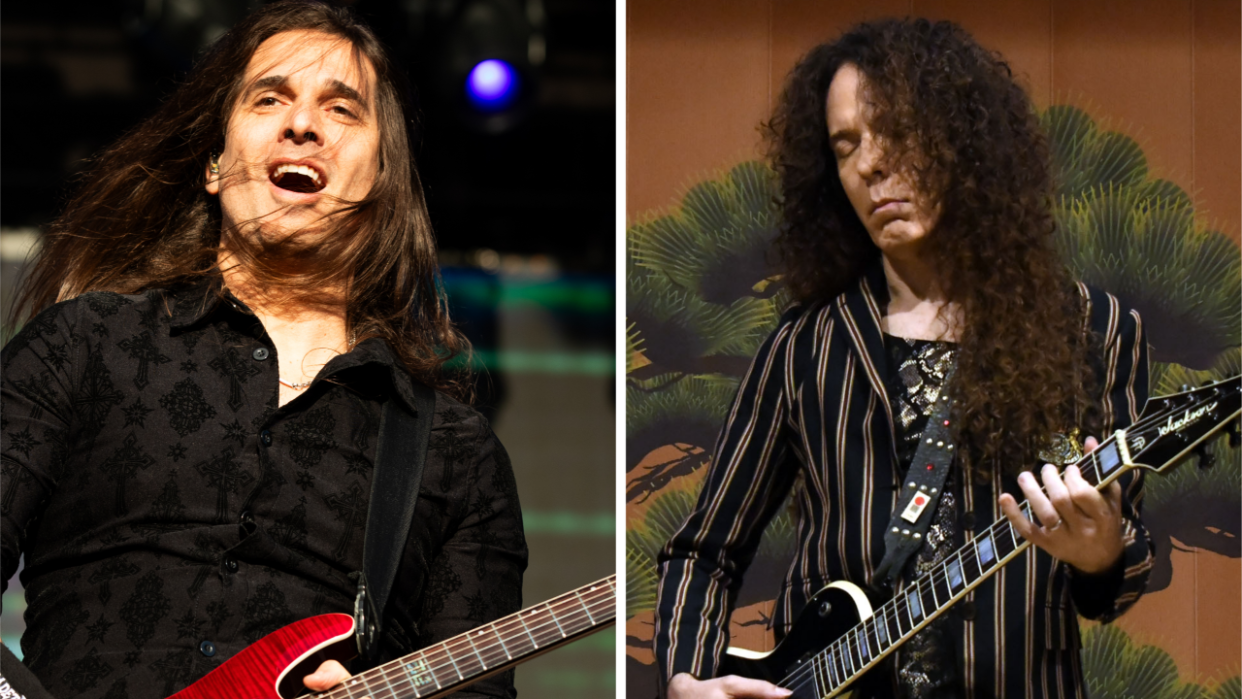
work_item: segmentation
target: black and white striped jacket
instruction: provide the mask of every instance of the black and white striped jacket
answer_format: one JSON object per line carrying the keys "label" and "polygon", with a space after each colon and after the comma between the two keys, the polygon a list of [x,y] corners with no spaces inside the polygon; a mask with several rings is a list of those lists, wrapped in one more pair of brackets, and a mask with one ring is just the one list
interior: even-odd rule
{"label": "black and white striped jacket", "polygon": [[[885,354],[877,295],[885,292],[883,271],[878,266],[830,304],[791,309],[761,348],[739,390],[720,437],[696,509],[662,552],[654,650],[663,681],[682,671],[701,678],[712,677],[727,645],[730,609],[763,530],[794,486],[799,515],[795,553],[776,600],[773,622],[778,642],[810,596],[830,582],[841,579],[865,586],[884,554],[883,533],[898,498],[894,431],[885,384]],[[1071,569],[1032,547],[975,590],[951,623],[959,675],[969,699],[1083,697],[1077,614],[1108,621],[1132,605],[1144,589],[1152,560],[1152,545],[1137,515],[1143,489],[1141,475],[1123,476],[1124,578],[1119,587],[1073,577]],[[1113,296],[1079,285],[1089,304],[1089,326],[1103,338],[1098,365],[1106,435],[1138,419],[1148,392],[1148,353],[1138,313],[1124,309]],[[963,487],[961,528],[969,537],[1002,516],[997,499],[1002,490],[1024,499],[1014,479],[996,476],[990,484]]]}

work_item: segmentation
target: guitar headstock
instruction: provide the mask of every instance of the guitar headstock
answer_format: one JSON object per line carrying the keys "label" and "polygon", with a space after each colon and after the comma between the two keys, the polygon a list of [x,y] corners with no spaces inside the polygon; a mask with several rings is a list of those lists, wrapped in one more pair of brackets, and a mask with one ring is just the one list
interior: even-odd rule
{"label": "guitar headstock", "polygon": [[1125,442],[1133,464],[1161,472],[1175,463],[1219,431],[1229,429],[1232,441],[1237,433],[1236,423],[1242,410],[1242,374],[1193,389],[1150,399],[1141,418],[1127,430]]}

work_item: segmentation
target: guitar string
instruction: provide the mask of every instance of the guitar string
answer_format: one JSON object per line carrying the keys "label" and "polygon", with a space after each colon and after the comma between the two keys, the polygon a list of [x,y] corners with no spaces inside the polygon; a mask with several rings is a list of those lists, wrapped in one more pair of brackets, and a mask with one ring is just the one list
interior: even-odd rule
{"label": "guitar string", "polygon": [[[474,630],[426,650],[419,659],[404,659],[357,676],[363,688],[370,688],[375,680],[380,679],[393,686],[389,679],[395,675],[400,678],[395,687],[412,689],[418,693],[415,679],[424,678],[423,684],[434,681],[438,687],[446,686],[438,680],[440,672],[452,667],[461,680],[466,676],[459,672],[459,667],[474,663],[472,656],[481,664],[477,672],[470,672],[469,676],[479,674],[511,658],[503,651],[491,653],[496,647],[484,648],[484,653],[479,652],[477,646],[470,641],[470,636],[485,634],[489,627],[496,638],[501,640],[500,630],[517,631],[519,621],[507,617]],[[544,631],[550,631],[555,622],[533,626],[522,624],[542,636]],[[609,606],[606,598],[592,601],[594,612],[605,611]],[[532,651],[562,639],[553,637],[545,641],[544,646],[539,646],[531,635]],[[579,607],[571,610],[561,610],[560,616],[566,617],[571,613],[581,614],[585,609]],[[417,672],[412,673],[405,668],[420,660],[425,664],[417,667]],[[511,645],[515,638],[520,639],[524,632],[520,632],[510,638]],[[530,612],[539,612],[541,607],[534,607]],[[359,682],[352,682],[349,687],[359,686]],[[548,609],[545,614],[549,612],[555,617],[557,613]],[[456,663],[455,658],[462,661],[460,666]],[[451,680],[449,686],[458,680]],[[500,624],[505,621],[511,622],[507,624]],[[428,679],[434,673],[434,679]]]}
{"label": "guitar string", "polygon": [[[921,579],[902,590],[902,594],[881,605],[872,616],[862,621],[814,656],[811,663],[795,671],[782,680],[782,684],[789,682],[792,688],[815,680],[816,669],[836,688],[855,678],[861,668],[896,645],[893,634],[889,632],[889,621],[898,629],[897,639],[932,616],[923,612],[922,593],[926,585],[944,582],[947,590],[953,593],[953,587],[946,582],[948,575],[938,576],[939,570],[929,574],[930,581]],[[990,563],[980,565],[975,554],[976,545],[962,548],[955,556],[959,558],[963,579],[969,562],[974,562],[980,577],[989,570]],[[920,612],[916,621],[908,600],[912,592],[918,595]],[[945,607],[954,594],[948,596],[945,603],[936,607],[936,612]],[[864,646],[868,651],[875,647],[879,652],[863,652]],[[976,538],[982,540],[987,531]],[[902,620],[902,612],[910,621]],[[880,627],[884,630],[881,642]],[[819,662],[820,668],[815,667],[815,661]],[[938,597],[933,596],[933,602],[938,601]]]}
{"label": "guitar string", "polygon": [[[357,676],[343,685],[318,696],[325,697],[354,697],[357,690],[371,695],[378,681],[383,681],[396,697],[398,691],[412,690],[415,696],[422,696],[414,681],[417,678],[426,678],[422,684],[435,683],[437,692],[444,686],[451,686],[465,677],[480,674],[495,665],[483,659],[481,654],[474,653],[483,664],[479,670],[452,680],[447,684],[441,683],[439,677],[440,672],[453,666],[455,673],[458,666],[453,658],[465,652],[463,641],[469,640],[467,636],[451,639],[423,651],[418,658],[405,658],[394,661]],[[404,668],[409,664],[420,660],[424,662],[413,675]],[[501,628],[503,620],[516,621],[507,617],[487,625]],[[547,630],[550,625],[545,624],[531,627],[537,631]],[[446,660],[450,662],[433,665],[427,661],[436,662]],[[560,640],[560,638],[552,638],[544,644]],[[494,659],[499,663],[502,655],[498,654]],[[473,633],[487,628],[482,627],[467,633]],[[603,608],[594,611],[606,610],[608,605],[604,603]],[[391,679],[398,676],[398,681],[394,684]],[[462,656],[464,666],[468,656]],[[536,650],[542,646],[535,645],[531,650]],[[515,628],[514,624],[507,624],[510,629]],[[537,607],[527,611],[539,611]]]}
{"label": "guitar string", "polygon": [[[852,680],[858,673],[854,668],[854,655],[849,651],[857,651],[856,655],[861,661],[859,668],[871,662],[872,654],[863,654],[863,649],[872,646],[879,648],[881,655],[891,649],[891,635],[888,631],[888,624],[891,619],[901,631],[900,615],[904,610],[909,618],[914,619],[908,601],[909,594],[904,594],[887,602],[878,610],[880,613],[862,622],[831,644],[813,659],[819,659],[832,675],[843,674],[836,672],[837,665],[833,665],[833,661],[848,662],[848,666],[843,664],[839,666],[843,669],[848,668],[846,681]],[[978,542],[984,539],[986,534],[993,542],[993,556],[998,551],[996,544],[1004,539],[996,539],[996,534],[1003,534],[1003,531],[991,532],[999,524],[1002,531],[1009,520],[1005,519],[995,523],[973,540],[971,547],[965,547],[954,556],[960,560],[959,574],[972,559],[981,574],[988,573],[979,564],[977,554]],[[1186,409],[1191,406],[1183,405],[1174,409],[1171,405],[1159,414],[1137,421],[1127,432],[1127,437],[1144,436],[1144,446],[1139,453],[1151,447],[1145,443],[1148,437],[1158,437],[1159,423],[1162,419],[1167,419],[1171,413]],[[914,590],[919,599],[920,610],[926,606],[922,602],[924,583],[932,585],[932,602],[938,602],[935,586],[943,582],[948,575],[946,566],[943,562],[940,567],[944,567],[946,571],[943,576],[938,577],[939,569],[928,575],[928,580],[919,579],[907,589]],[[997,569],[996,562],[1005,557],[1011,555],[1022,545],[1020,536],[1010,527],[1008,531],[1016,547],[994,559],[989,565]],[[804,672],[795,671],[786,679],[798,680],[800,685],[809,680],[814,681],[815,668],[811,667]],[[1095,471],[1096,487],[1102,479],[1098,459],[1094,456],[1089,461],[1090,470]],[[931,616],[920,611],[920,622],[913,622],[915,627]],[[1221,421],[1206,434],[1214,432],[1222,428],[1227,421]],[[952,584],[944,583],[950,599],[954,596]],[[1029,517],[1030,513],[1029,502],[1024,502],[1022,506]],[[1213,386],[1203,387],[1219,389],[1226,383],[1222,381]],[[947,606],[947,599],[945,604],[937,604],[935,611],[939,611]],[[875,630],[884,629],[884,642]],[[1209,397],[1217,397],[1222,395],[1219,390]],[[1099,445],[1102,447],[1114,440],[1110,439]],[[1199,397],[1198,402],[1202,403],[1205,399]],[[811,678],[806,678],[807,673],[812,673]],[[1087,455],[1080,462],[1088,461]],[[1151,434],[1154,426],[1157,434]],[[881,617],[882,622],[875,617]],[[1093,455],[1098,455],[1097,450]]]}
{"label": "guitar string", "polygon": [[[847,680],[857,673],[851,651],[857,651],[857,658],[863,659],[862,646],[856,641],[861,627],[864,640],[875,639],[871,645],[880,647],[882,653],[894,644],[888,623],[891,619],[899,630],[898,638],[910,631],[902,628],[901,614],[904,612],[912,628],[928,618],[928,614],[923,613],[922,594],[925,585],[933,588],[933,601],[938,601],[933,587],[941,582],[950,593],[949,600],[955,595],[954,588],[948,581],[950,574],[946,565],[955,558],[959,560],[959,574],[965,582],[969,564],[973,562],[981,577],[993,563],[1013,551],[997,557],[996,535],[1009,521],[1004,519],[993,523],[931,572],[922,576],[903,589],[901,594],[880,605],[875,614],[855,626],[814,656],[830,669],[830,677],[837,675],[835,662],[841,662],[840,667],[849,671]],[[814,681],[814,667],[800,667],[781,681],[805,684],[804,680]],[[980,542],[991,539],[993,555],[992,563],[980,564],[977,552]],[[920,614],[917,622],[908,601],[912,592],[918,595]],[[883,622],[885,642],[879,642],[880,618]],[[876,654],[869,653],[859,667],[867,665]],[[1028,517],[1030,513],[1028,501],[1021,504]],[[1010,526],[1010,533],[1017,539],[1021,539]]]}
{"label": "guitar string", "polygon": [[[932,615],[924,613],[923,584],[931,586],[933,602],[938,602],[935,587],[940,582],[950,592],[949,599],[955,597],[946,564],[954,558],[959,559],[959,574],[964,578],[967,564],[973,561],[981,577],[997,566],[1001,559],[1012,554],[1025,541],[1013,528],[1008,519],[1001,519],[991,525],[950,558],[903,590],[903,594],[887,601],[870,617],[860,622],[814,656],[811,661],[783,678],[782,685],[796,682],[795,689],[804,686],[809,682],[816,682],[814,665],[817,659],[832,675],[838,674],[833,660],[840,662],[846,676],[839,681],[826,677],[837,684],[829,689],[836,689],[859,674],[850,651],[855,651],[864,668],[877,655],[885,653],[896,646],[887,629],[890,618],[900,631],[902,622],[899,615],[904,611],[914,627],[927,620]],[[1127,442],[1133,442],[1135,436],[1144,437],[1144,446],[1138,453],[1145,451],[1153,445],[1152,434],[1157,438],[1161,421],[1192,406],[1168,406],[1158,414],[1138,420],[1126,430]],[[1103,478],[1098,460],[1099,449],[1116,441],[1114,435],[1103,442],[1093,451],[1075,463],[1085,475],[1093,475],[1097,489]],[[992,562],[979,564],[978,545],[983,539],[992,541]],[[1009,533],[1015,548],[999,557],[996,534]],[[915,623],[908,601],[911,588],[918,599],[921,619]],[[870,640],[881,651],[877,654],[863,654],[863,646]],[[879,628],[878,616],[883,619],[885,641],[881,642],[878,633],[868,627]],[[1031,513],[1029,501],[1024,501],[1021,506],[1028,517]],[[1211,388],[1221,389],[1227,379],[1195,392]],[[1222,421],[1207,433],[1222,429],[1226,421]],[[945,604],[938,604],[933,613],[947,608],[947,599]],[[1084,461],[1092,474],[1083,470]],[[1201,403],[1208,399],[1198,398],[1196,402]],[[993,567],[985,571],[983,564]],[[1218,391],[1212,397],[1222,396]],[[1041,492],[1047,492],[1042,485]]]}
{"label": "guitar string", "polygon": [[[422,657],[416,659],[406,658],[397,659],[357,676],[356,680],[365,680],[364,686],[370,686],[371,680],[378,678],[382,675],[387,675],[389,671],[396,670],[408,677],[408,673],[403,670],[405,663],[429,659],[434,653],[439,652],[447,657],[453,654],[452,646],[455,640],[460,647],[464,636],[458,636],[426,649],[420,653],[415,652]],[[484,630],[491,626],[498,635],[501,629],[513,629],[513,623],[506,624],[502,622],[515,622],[516,615],[510,615],[467,633]],[[517,614],[528,612],[535,613],[546,607],[544,614],[550,613],[555,614],[550,608],[565,600],[559,597],[538,606],[522,611]],[[358,681],[349,682],[346,686],[336,688],[323,696],[333,696],[332,692],[349,689],[358,686]],[[436,667],[428,666],[422,669],[424,673],[434,670],[438,671],[449,667],[443,664]],[[616,586],[610,583],[607,589],[600,592],[607,592]],[[542,627],[538,624],[533,628],[537,631],[542,631]],[[606,595],[600,595],[600,601],[606,601]],[[611,594],[615,599],[615,591]],[[457,652],[461,652],[461,648],[457,648]]]}
{"label": "guitar string", "polygon": [[[522,612],[542,612],[553,617],[551,622],[531,626],[519,621],[516,614],[500,619],[424,650],[417,659],[406,657],[392,661],[355,677],[353,681],[320,695],[325,698],[338,696],[337,692],[348,691],[351,697],[355,688],[371,690],[375,681],[383,680],[393,691],[411,689],[419,696],[414,678],[433,676],[438,689],[444,685],[439,680],[439,673],[453,666],[455,673],[458,667],[455,658],[463,659],[463,664],[475,662],[468,658],[473,654],[481,664],[480,670],[469,675],[479,674],[512,658],[503,651],[492,654],[494,646],[479,653],[469,640],[471,636],[491,629],[496,638],[504,645],[500,630],[517,631],[519,623],[523,630],[510,636],[510,641],[519,640],[526,634],[533,646],[528,653],[561,640],[566,636],[548,638],[541,646],[535,639],[553,626],[560,628],[556,620],[558,613],[549,608],[556,605],[566,606],[577,599],[562,599],[562,596]],[[615,609],[615,585],[607,595],[600,595],[585,605],[576,604],[570,609],[561,610],[559,616],[564,618],[587,611],[589,619],[594,620],[599,612]],[[406,668],[407,664],[421,660],[426,664],[413,675]],[[395,674],[401,678],[395,685],[389,680]],[[450,662],[435,665],[430,663],[445,660]],[[465,651],[468,644],[471,651]]]}
{"label": "guitar string", "polygon": [[[351,690],[364,689],[370,694],[377,680],[383,680],[395,692],[409,690],[414,692],[413,696],[422,696],[419,687],[435,681],[437,691],[446,686],[452,686],[461,680],[481,674],[509,660],[511,656],[502,652],[492,653],[496,647],[485,648],[482,654],[471,642],[468,653],[462,641],[469,643],[469,635],[458,639],[457,648],[452,650],[448,642],[432,649],[420,658],[425,664],[412,673],[404,669],[413,661],[408,660],[378,672],[379,668],[358,676],[362,683],[354,682],[346,686]],[[440,682],[439,673],[451,667],[458,677],[446,683]],[[534,645],[528,653],[564,638],[552,637],[545,642],[543,646]],[[477,670],[472,668],[471,655],[480,663]],[[547,623],[535,630],[550,630]],[[605,605],[592,611],[606,610],[609,605]],[[462,661],[460,666],[453,660],[458,656]],[[466,667],[469,672],[461,673],[459,667]],[[448,663],[430,664],[448,659]],[[395,674],[397,682],[391,681]],[[468,632],[474,634],[478,629]]]}

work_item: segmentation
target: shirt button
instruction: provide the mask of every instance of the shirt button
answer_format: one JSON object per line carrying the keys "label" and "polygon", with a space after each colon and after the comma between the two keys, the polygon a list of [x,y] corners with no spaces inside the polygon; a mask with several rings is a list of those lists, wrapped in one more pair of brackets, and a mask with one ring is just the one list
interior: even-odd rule
{"label": "shirt button", "polygon": [[242,512],[239,518],[239,522],[243,524],[253,523],[253,516],[251,511],[247,510]]}
{"label": "shirt button", "polygon": [[231,558],[226,558],[224,562],[224,566],[226,570],[230,573],[237,573],[239,569],[239,564],[235,559]]}
{"label": "shirt button", "polygon": [[255,360],[260,361],[266,360],[270,356],[269,350],[265,347],[259,347],[253,351],[252,355]]}
{"label": "shirt button", "polygon": [[202,641],[200,644],[199,649],[202,654],[207,657],[211,657],[215,655],[216,651],[216,647],[214,643],[210,641]]}
{"label": "shirt button", "polygon": [[272,433],[268,430],[263,430],[260,434],[260,439],[261,443],[265,446],[270,446],[272,443]]}

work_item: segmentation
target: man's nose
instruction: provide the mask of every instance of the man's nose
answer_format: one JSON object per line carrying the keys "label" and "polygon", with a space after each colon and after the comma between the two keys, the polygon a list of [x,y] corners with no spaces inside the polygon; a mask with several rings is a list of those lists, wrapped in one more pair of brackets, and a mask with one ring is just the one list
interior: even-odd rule
{"label": "man's nose", "polygon": [[295,144],[301,145],[307,142],[313,142],[323,146],[322,136],[323,132],[317,107],[310,105],[304,105],[298,104],[289,113],[281,137],[283,139],[293,140]]}
{"label": "man's nose", "polygon": [[868,134],[862,138],[859,147],[859,156],[856,160],[859,174],[864,180],[870,180],[875,177],[883,175],[883,152],[872,135]]}

